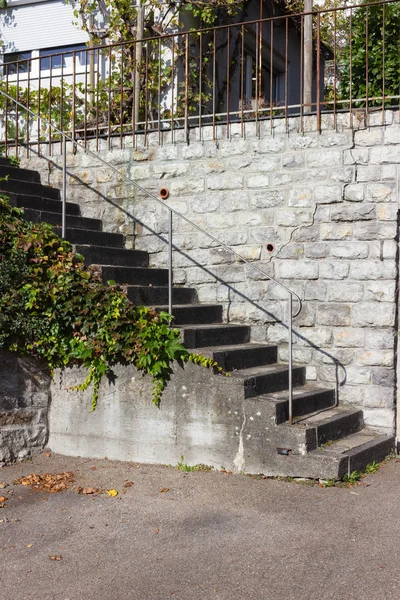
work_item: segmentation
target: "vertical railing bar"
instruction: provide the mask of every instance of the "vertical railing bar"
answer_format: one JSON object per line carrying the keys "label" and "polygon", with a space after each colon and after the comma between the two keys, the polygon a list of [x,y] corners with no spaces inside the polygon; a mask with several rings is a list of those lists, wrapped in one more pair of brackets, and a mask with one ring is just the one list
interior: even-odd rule
{"label": "vertical railing bar", "polygon": [[336,49],[337,45],[337,13],[335,10],[334,15],[334,129],[337,130],[337,105],[336,107],[337,95],[336,85],[337,83],[337,53]]}
{"label": "vertical railing bar", "polygon": [[230,34],[231,30],[229,26],[227,29],[227,58],[226,89],[226,136],[228,140],[230,137],[230,122],[229,120],[230,116],[229,112],[230,92],[229,94],[230,86],[230,56],[231,52],[230,43]]}
{"label": "vertical railing bar", "polygon": [[273,51],[274,37],[273,20],[270,23],[270,97],[269,101],[270,105],[270,132],[272,135],[273,129]]}
{"label": "vertical railing bar", "polygon": [[[144,144],[147,145],[148,127],[148,112],[149,108],[148,103],[149,102],[148,97],[148,89],[149,73],[148,69],[149,61],[149,43],[146,39],[145,47],[146,51],[145,64],[145,110],[144,118],[145,120],[144,127]],[[139,95],[140,98],[140,92]],[[140,69],[140,64],[139,67]]]}
{"label": "vertical railing bar", "polygon": [[8,80],[9,74],[9,65],[7,62],[5,65],[5,74],[6,80],[5,87],[5,91],[7,95],[6,97],[5,108],[5,155],[8,156],[8,113],[9,115],[8,106],[8,94],[9,90],[8,85],[9,78]]}
{"label": "vertical railing bar", "polygon": [[288,345],[288,378],[289,400],[289,424],[292,425],[293,423],[293,379],[292,375],[293,367],[293,346],[292,348],[293,336],[292,332],[293,324],[293,319],[292,296],[290,292],[288,301],[289,303],[289,325],[288,332],[289,336]]}
{"label": "vertical railing bar", "polygon": [[199,52],[199,100],[198,104],[199,108],[199,122],[198,120],[199,126],[199,141],[202,142],[202,94],[202,75],[203,63],[202,59],[203,55],[203,35],[200,31]]}
{"label": "vertical railing bar", "polygon": [[158,61],[159,65],[158,72],[158,142],[160,146],[161,144],[161,56],[162,58],[161,51],[161,38],[159,38],[158,41]]}
{"label": "vertical railing bar", "polygon": [[245,62],[244,47],[244,26],[242,23],[241,30],[241,57],[240,62],[241,68],[240,72],[241,98],[241,137],[244,138],[244,106],[245,102],[244,87],[246,68]]}
{"label": "vertical railing bar", "polygon": [[[60,127],[61,131],[64,131],[64,126],[63,115],[64,105],[63,107],[64,101],[64,62],[62,59],[61,64],[61,71],[60,94]],[[60,149],[62,152],[63,145],[63,141],[61,137],[60,139]],[[84,142],[86,146],[86,138],[84,138],[85,142]],[[86,109],[85,111],[85,118],[86,116]],[[86,84],[85,86],[85,91],[86,89]]]}
{"label": "vertical railing bar", "polygon": [[111,86],[112,64],[112,59],[111,46],[109,47],[108,56],[109,69],[108,78],[108,95],[107,118],[107,141],[108,149],[111,150]]}
{"label": "vertical railing bar", "polygon": [[188,96],[189,92],[189,34],[186,34],[185,39],[185,99],[185,112],[184,116],[185,138],[187,143],[189,143],[189,123],[188,119],[189,115],[189,100]]}
{"label": "vertical railing bar", "polygon": [[[85,69],[84,84],[85,88],[84,97],[83,135],[83,140],[85,148],[87,143],[87,123],[88,103],[88,57],[89,59],[89,69],[91,69],[93,64],[94,69],[94,59],[92,55],[93,53],[93,49],[89,50],[89,51],[85,50]],[[91,87],[93,74],[91,71],[91,80],[89,84]]]}
{"label": "vertical railing bar", "polygon": [[289,25],[289,21],[287,16],[285,21],[285,128],[286,134],[288,131],[288,86],[289,82],[288,73],[288,43]]}
{"label": "vertical railing bar", "polygon": [[304,50],[304,17],[303,15],[299,18],[301,19],[300,30],[300,90],[299,88],[300,96],[300,133],[304,132],[303,131],[303,126],[304,104],[303,92],[304,70],[304,64],[303,66],[304,58],[303,54]]}
{"label": "vertical railing bar", "polygon": [[[16,106],[16,117],[15,138],[15,149],[16,157],[18,157],[18,146],[19,130],[19,126],[18,122],[19,118],[19,108],[17,103]],[[21,63],[17,62],[17,77],[16,94],[16,98],[18,102],[19,100],[19,68],[20,64]]]}
{"label": "vertical railing bar", "polygon": [[382,64],[382,125],[384,125],[385,119],[385,57],[385,50],[386,52],[385,43],[385,4],[383,4],[382,7]]}
{"label": "vertical railing bar", "polygon": [[256,106],[255,115],[256,131],[259,136],[258,122],[259,113],[258,115],[259,108],[259,63],[260,57],[259,59],[260,54],[259,39],[259,29],[261,25],[259,21],[257,21],[256,26],[256,34],[255,41],[256,45],[255,72],[255,98]]}
{"label": "vertical railing bar", "polygon": [[349,22],[350,29],[349,52],[349,63],[350,61],[349,70],[349,77],[350,83],[349,87],[350,113],[350,126],[352,130],[353,128],[353,120],[352,97],[352,21],[353,15],[352,8],[350,8],[350,24]]}
{"label": "vertical railing bar", "polygon": [[[52,71],[53,57],[54,56],[50,55],[50,59],[49,82],[49,97],[48,102],[49,126],[48,130],[49,152],[49,156],[52,156],[52,138],[51,115],[51,107],[52,85]],[[61,59],[63,63],[63,55],[61,55]]]}
{"label": "vertical railing bar", "polygon": [[366,88],[365,86],[366,92],[366,126],[369,126],[369,87],[369,58],[368,54],[369,42],[369,15],[368,6],[366,6],[366,37],[365,35],[366,41],[365,57],[366,71]]}
{"label": "vertical railing bar", "polygon": [[99,149],[99,99],[100,89],[99,91],[100,83],[100,51],[97,52],[97,67],[96,90],[96,96],[95,117],[95,121],[96,141],[96,151],[100,150]]}
{"label": "vertical railing bar", "polygon": [[38,135],[38,156],[40,156],[40,135],[41,121],[40,117],[41,103],[41,60],[39,57],[39,65],[38,86],[38,123],[37,127]]}
{"label": "vertical railing bar", "polygon": [[173,232],[172,234],[173,224],[173,214],[171,210],[169,210],[169,219],[168,242],[168,311],[171,316],[172,312],[172,291],[173,279],[172,256],[172,252],[173,248],[172,243],[172,238]]}
{"label": "vertical railing bar", "polygon": [[122,43],[120,48],[121,56],[121,71],[120,75],[121,79],[120,92],[120,116],[119,120],[120,130],[120,147],[122,150],[123,144],[123,110],[124,94],[125,90],[124,85],[124,49]]}
{"label": "vertical railing bar", "polygon": [[136,46],[137,42],[135,41],[133,44],[133,52],[131,55],[133,58],[133,67],[131,75],[132,87],[132,126],[133,146],[136,150],[136,126],[137,128],[136,119],[136,113],[137,111],[135,101],[136,103],[136,78],[137,80],[136,74],[138,71],[136,56]]}
{"label": "vertical railing bar", "polygon": [[[29,132],[30,122],[30,114],[31,113],[27,112],[26,117],[26,143],[27,157],[29,160],[30,156],[30,136]],[[28,72],[27,79],[27,107],[29,111],[30,103],[30,75],[32,63],[31,58],[27,63]]]}
{"label": "vertical railing bar", "polygon": [[66,183],[67,179],[66,174],[66,136],[62,133],[62,238],[66,238]]}
{"label": "vertical railing bar", "polygon": [[175,106],[174,108],[175,98],[175,41],[175,37],[176,36],[172,37],[171,54],[171,110],[171,143],[174,144],[174,114]]}
{"label": "vertical railing bar", "polygon": [[212,101],[213,110],[212,115],[212,133],[213,133],[212,137],[215,142],[216,138],[216,121],[215,117],[216,111],[216,31],[214,28],[213,33],[213,75],[212,96],[213,100]]}
{"label": "vertical railing bar", "polygon": [[317,14],[317,46],[316,50],[317,56],[317,78],[316,87],[317,85],[316,94],[316,99],[317,105],[316,109],[317,119],[317,131],[321,133],[321,116],[320,93],[320,82],[321,84],[320,75],[320,32],[320,11]]}
{"label": "vertical railing bar", "polygon": [[73,76],[72,99],[72,137],[75,142],[76,136],[76,130],[75,132],[76,126],[76,53],[74,50],[72,54],[73,62]]}

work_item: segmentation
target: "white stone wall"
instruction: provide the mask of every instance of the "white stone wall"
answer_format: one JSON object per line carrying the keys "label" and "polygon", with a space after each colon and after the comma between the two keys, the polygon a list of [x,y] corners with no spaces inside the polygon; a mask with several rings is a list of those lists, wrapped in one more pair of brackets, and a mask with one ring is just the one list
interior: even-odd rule
{"label": "white stone wall", "polygon": [[[305,117],[301,133],[298,118],[276,120],[271,131],[269,123],[246,123],[243,138],[240,124],[216,127],[214,140],[212,127],[191,131],[188,144],[183,132],[163,133],[160,146],[158,134],[150,134],[146,141],[138,137],[135,148],[127,137],[124,149],[109,149],[106,141],[101,142],[100,155],[121,171],[120,177],[91,156],[80,151],[67,157],[70,175],[68,199],[81,202],[83,215],[103,218],[106,230],[124,232],[130,246],[150,251],[152,266],[166,266],[167,211],[141,190],[124,180],[125,175],[156,196],[162,186],[171,192],[166,203],[300,295],[304,307],[295,321],[294,351],[296,361],[307,364],[307,378],[332,385],[339,380],[339,401],[364,408],[366,423],[380,429],[392,429],[394,417],[398,258],[397,253],[398,186],[400,165],[400,125],[398,111],[370,113],[368,126],[362,113],[337,115],[336,129],[332,115],[324,116],[321,133],[316,132],[315,117]],[[253,339],[280,343],[280,359],[287,357],[287,330],[279,321],[287,318],[287,302],[285,293],[182,219],[174,218],[174,276],[175,284],[196,287],[201,303],[223,303],[228,321],[252,323]],[[23,165],[41,169],[44,182],[60,185],[59,156],[48,160],[32,158]],[[272,252],[266,250],[269,243],[275,248]],[[112,142],[118,147],[119,138]]]}

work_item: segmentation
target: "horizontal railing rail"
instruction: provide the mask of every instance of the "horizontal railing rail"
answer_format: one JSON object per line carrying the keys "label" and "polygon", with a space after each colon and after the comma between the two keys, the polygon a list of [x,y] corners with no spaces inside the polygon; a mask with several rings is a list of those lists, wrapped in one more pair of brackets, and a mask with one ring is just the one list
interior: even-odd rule
{"label": "horizontal railing rail", "polygon": [[[62,237],[66,238],[66,202],[67,180],[67,166],[66,162],[67,150],[67,140],[71,143],[73,148],[79,148],[94,157],[105,166],[124,179],[169,212],[168,227],[168,313],[173,314],[172,290],[173,284],[173,216],[179,218],[209,238],[230,253],[243,264],[247,265],[268,280],[286,292],[288,296],[288,377],[289,399],[289,423],[293,424],[293,383],[292,379],[293,365],[293,319],[300,313],[302,306],[302,300],[298,294],[271,276],[252,262],[248,260],[195,222],[189,219],[183,214],[168,205],[162,200],[126,175],[100,156],[99,154],[84,146],[84,144],[75,140],[56,126],[45,120],[47,125],[52,127],[62,137]],[[0,94],[36,118],[41,119],[37,114],[17,100],[0,90]],[[293,297],[298,303],[297,310],[293,313]]]}
{"label": "horizontal railing rail", "polygon": [[[18,149],[19,139],[25,139],[28,146],[44,142],[62,141],[54,125],[85,145],[88,139],[112,139],[119,135],[122,148],[124,135],[147,135],[153,131],[158,132],[161,144],[163,132],[198,127],[202,136],[202,127],[212,127],[214,138],[218,124],[225,123],[227,136],[231,136],[231,125],[239,123],[242,136],[248,121],[269,121],[272,132],[274,118],[285,119],[286,128],[290,117],[298,117],[298,129],[304,131],[304,119],[310,114],[315,115],[315,129],[320,130],[323,113],[331,113],[336,127],[338,112],[349,110],[352,120],[354,109],[364,110],[367,120],[371,111],[386,108],[400,104],[400,84],[398,74],[400,66],[397,39],[400,26],[400,0],[381,0],[307,12],[288,13],[241,22],[202,28],[195,31],[171,32],[136,40],[17,60],[14,56],[4,61],[0,88],[42,118],[29,119],[27,113],[16,108],[13,116],[7,100],[0,135],[6,145],[13,143]],[[44,119],[53,124],[43,128]]]}

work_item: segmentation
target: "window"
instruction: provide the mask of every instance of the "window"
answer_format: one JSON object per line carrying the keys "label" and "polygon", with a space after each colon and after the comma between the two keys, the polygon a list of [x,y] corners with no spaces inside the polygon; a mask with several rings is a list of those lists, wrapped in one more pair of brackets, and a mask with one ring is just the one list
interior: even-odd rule
{"label": "window", "polygon": [[29,59],[31,59],[31,52],[14,52],[10,53],[5,53],[3,56],[3,75],[13,75],[17,74],[26,73],[31,70],[31,63]]}
{"label": "window", "polygon": [[74,51],[75,53],[76,66],[85,66],[89,61],[89,52],[85,44],[79,44],[79,45],[59,47],[58,48],[42,49],[39,51],[40,61],[40,70],[43,71],[52,69],[71,68],[73,53]]}
{"label": "window", "polygon": [[251,54],[247,54],[245,58],[245,63],[246,67],[245,72],[245,97],[246,103],[251,103],[257,99],[257,95],[261,102],[268,107],[272,99],[272,106],[279,102],[279,75],[275,72],[272,73],[272,91],[271,88],[271,70],[263,63],[261,72],[257,71],[256,66],[256,60]]}

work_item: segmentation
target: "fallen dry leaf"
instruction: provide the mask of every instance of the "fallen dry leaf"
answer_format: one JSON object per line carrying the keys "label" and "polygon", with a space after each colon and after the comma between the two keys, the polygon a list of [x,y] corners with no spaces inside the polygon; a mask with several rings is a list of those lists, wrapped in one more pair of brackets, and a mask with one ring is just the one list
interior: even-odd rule
{"label": "fallen dry leaf", "polygon": [[8,487],[8,484],[5,482],[0,482],[0,489],[4,489]]}
{"label": "fallen dry leaf", "polygon": [[32,544],[28,544],[24,547],[29,548],[30,548],[34,545]]}
{"label": "fallen dry leaf", "polygon": [[80,494],[89,495],[102,493],[100,488],[90,487],[85,488],[79,487],[77,489],[77,493]]}
{"label": "fallen dry leaf", "polygon": [[49,556],[50,560],[54,561],[58,561],[62,560],[62,556],[60,555],[52,555],[54,556]]}
{"label": "fallen dry leaf", "polygon": [[124,485],[124,487],[128,488],[129,487],[133,486],[135,484],[131,481],[127,481]]}
{"label": "fallen dry leaf", "polygon": [[169,491],[169,488],[165,488],[167,487],[163,488],[160,490],[160,493],[164,493]]}
{"label": "fallen dry leaf", "polygon": [[109,489],[111,490],[107,490],[107,494],[111,497],[115,497],[118,496],[118,491],[114,489]]}
{"label": "fallen dry leaf", "polygon": [[44,452],[44,456],[49,457],[51,457],[51,453],[50,452],[46,452],[45,454]]}
{"label": "fallen dry leaf", "polygon": [[74,482],[74,474],[71,472],[62,472],[64,473],[56,474],[46,473],[42,475],[38,475],[33,473],[25,477],[22,477],[12,483],[16,485],[21,485],[26,486],[30,485],[32,489],[53,493],[62,491],[68,488],[70,484]]}
{"label": "fallen dry leaf", "polygon": [[2,496],[0,498],[0,503],[3,503],[8,500],[8,497]]}
{"label": "fallen dry leaf", "polygon": [[92,471],[95,471],[97,469],[95,468],[97,467],[94,466],[90,467],[91,472]]}
{"label": "fallen dry leaf", "polygon": [[159,534],[159,528],[156,528],[154,532],[154,534],[157,534],[155,535]]}

